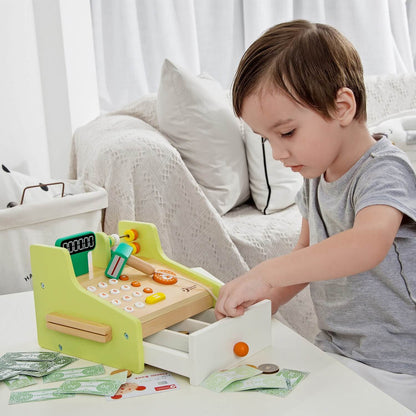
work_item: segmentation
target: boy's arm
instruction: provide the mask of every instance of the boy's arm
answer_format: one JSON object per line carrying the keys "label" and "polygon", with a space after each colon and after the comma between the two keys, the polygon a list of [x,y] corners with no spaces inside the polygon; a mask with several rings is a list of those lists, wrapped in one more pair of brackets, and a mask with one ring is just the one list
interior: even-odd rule
{"label": "boy's arm", "polygon": [[218,318],[226,316],[237,316],[243,314],[246,307],[266,297],[274,287],[288,286],[315,281],[332,279],[356,274],[373,268],[385,258],[394,240],[403,217],[402,213],[393,207],[382,205],[375,205],[364,208],[357,214],[352,228],[334,235],[327,239],[311,246],[294,251],[289,254],[263,262],[244,275],[230,282],[221,289],[216,308],[216,314]]}
{"label": "boy's arm", "polygon": [[[276,313],[279,308],[290,300],[306,287],[310,283],[302,283],[284,287],[277,287],[272,289],[270,294],[266,297],[272,301],[272,314]],[[304,218],[302,218],[302,222],[301,231],[296,245],[293,250],[294,251],[304,248],[309,247],[309,226],[308,221]]]}

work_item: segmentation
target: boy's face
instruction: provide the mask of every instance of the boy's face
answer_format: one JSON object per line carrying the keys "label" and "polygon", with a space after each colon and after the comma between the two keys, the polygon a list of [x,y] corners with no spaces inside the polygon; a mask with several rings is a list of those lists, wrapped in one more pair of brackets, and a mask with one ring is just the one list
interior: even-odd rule
{"label": "boy's face", "polygon": [[318,113],[300,105],[286,95],[276,90],[263,91],[252,95],[245,98],[242,109],[242,118],[252,129],[255,133],[259,134],[270,142],[273,153],[273,158],[280,161],[295,172],[299,172],[304,178],[316,178],[330,169],[336,172],[342,164],[343,130],[336,119],[326,120]]}

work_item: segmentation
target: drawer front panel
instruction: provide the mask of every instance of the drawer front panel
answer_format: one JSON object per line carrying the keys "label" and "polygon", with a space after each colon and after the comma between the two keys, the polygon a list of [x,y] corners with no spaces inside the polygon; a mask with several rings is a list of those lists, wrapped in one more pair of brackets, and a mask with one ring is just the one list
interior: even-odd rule
{"label": "drawer front panel", "polygon": [[[272,340],[271,335],[271,305],[270,301],[263,301],[250,307],[242,316],[234,318],[226,318],[212,324],[203,329],[189,335],[189,355],[193,362],[190,368],[190,378],[191,384],[199,385],[210,373],[223,368],[229,368],[238,364],[238,362],[259,351],[271,345]],[[243,357],[238,357],[234,354],[233,347],[238,342],[245,342],[249,347],[249,352],[247,356]]]}

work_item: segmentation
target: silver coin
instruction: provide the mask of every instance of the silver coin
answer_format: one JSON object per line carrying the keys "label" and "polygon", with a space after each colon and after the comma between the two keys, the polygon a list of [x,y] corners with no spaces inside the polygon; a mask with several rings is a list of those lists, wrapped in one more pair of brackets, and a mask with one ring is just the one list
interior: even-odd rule
{"label": "silver coin", "polygon": [[265,363],[258,366],[257,367],[259,370],[266,374],[269,374],[276,373],[279,371],[279,367],[277,365],[269,363]]}

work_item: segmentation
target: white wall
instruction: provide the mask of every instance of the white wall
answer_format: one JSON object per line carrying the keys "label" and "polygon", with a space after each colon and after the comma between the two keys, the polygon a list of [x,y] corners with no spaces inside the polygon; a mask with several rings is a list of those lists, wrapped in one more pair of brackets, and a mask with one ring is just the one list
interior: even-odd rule
{"label": "white wall", "polygon": [[49,176],[53,178],[64,178],[68,176],[72,133],[79,126],[99,115],[99,110],[89,0],[0,0],[0,56],[5,58],[0,67],[0,162],[11,168],[36,176]]}

